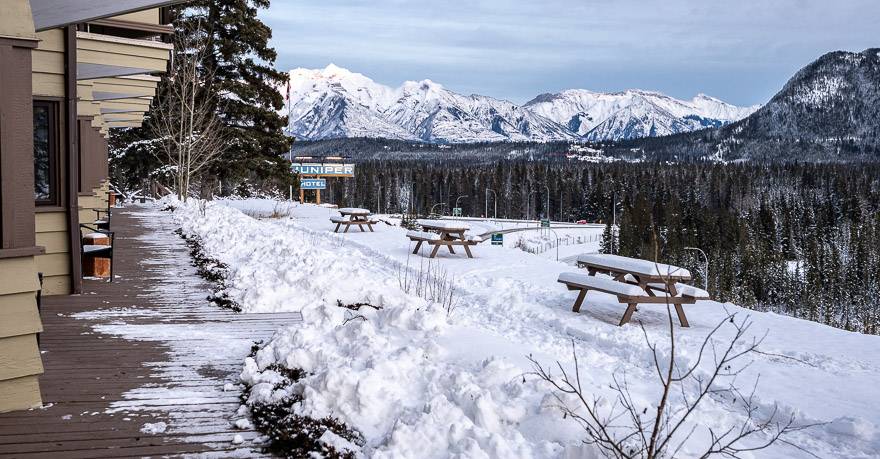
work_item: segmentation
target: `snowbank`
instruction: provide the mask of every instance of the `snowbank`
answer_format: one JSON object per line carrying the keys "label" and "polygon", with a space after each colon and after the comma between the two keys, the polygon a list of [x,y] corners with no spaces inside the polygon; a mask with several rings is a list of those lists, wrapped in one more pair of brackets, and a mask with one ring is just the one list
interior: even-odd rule
{"label": "snowbank", "polygon": [[[547,385],[527,374],[532,370],[527,355],[549,366],[557,361],[570,370],[573,343],[581,362],[581,381],[590,396],[611,397],[612,375],[626,374],[634,401],[649,410],[659,397],[650,353],[638,326],[616,327],[623,309],[613,297],[591,292],[580,315],[569,311],[575,296],[555,281],[558,275],[572,267],[513,249],[485,244],[474,247],[476,259],[446,254],[432,264],[457,292],[453,309],[401,288],[403,279],[424,270],[427,260],[412,254],[405,228],[383,226],[374,233],[333,234],[327,208],[295,206],[287,219],[257,220],[221,203],[212,203],[202,217],[195,206],[181,206],[174,215],[186,234],[199,234],[208,254],[229,265],[228,293],[247,312],[302,311],[306,323],[280,330],[253,358],[246,361],[240,378],[252,388],[250,403],[270,402],[295,393],[303,397],[296,414],[319,418],[331,415],[362,434],[367,442],[359,450],[368,457],[598,457],[596,448],[582,443],[584,433],[576,423],[562,417]],[[775,405],[802,424],[825,423],[793,434],[787,439],[820,456],[873,457],[880,448],[877,384],[880,380],[880,337],[860,335],[778,315],[745,311],[735,306],[703,301],[687,308],[692,328],[680,329],[677,347],[682,364],[694,363],[705,336],[729,312],[752,315],[754,336],[768,334],[761,353],[740,377],[748,387],[759,374],[758,402],[763,412]],[[726,399],[715,398],[700,406],[689,424],[698,427],[692,442],[678,456],[693,457],[708,437],[703,427],[722,429],[743,421],[746,416]],[[650,339],[660,342],[659,353],[667,352],[664,309],[644,305],[633,319],[644,323]],[[276,388],[280,376],[269,367],[276,363],[308,373],[296,383]],[[811,457],[799,449],[780,443],[754,457]],[[367,303],[376,307],[346,308],[340,305]],[[255,201],[254,208],[275,209],[274,205]],[[247,202],[237,201],[234,206],[247,210]]]}

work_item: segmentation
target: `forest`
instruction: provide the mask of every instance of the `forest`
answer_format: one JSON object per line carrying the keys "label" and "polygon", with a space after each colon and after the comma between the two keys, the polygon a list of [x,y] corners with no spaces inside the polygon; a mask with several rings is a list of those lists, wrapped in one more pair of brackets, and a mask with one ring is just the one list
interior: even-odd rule
{"label": "forest", "polygon": [[[558,158],[540,161],[512,160],[487,163],[464,160],[366,160],[358,163],[354,179],[330,181],[328,192],[333,202],[343,205],[362,206],[379,211],[424,215],[432,210],[449,212],[457,200],[465,215],[494,217],[496,205],[498,218],[550,217],[553,221],[585,221],[606,223],[603,251],[654,260],[687,267],[694,273],[696,286],[706,282],[714,300],[790,315],[857,332],[878,334],[880,319],[880,163],[805,163],[769,164],[743,163],[677,163],[673,164],[629,162],[595,163]],[[708,256],[708,275],[701,255],[685,247],[701,248]],[[615,238],[611,228],[615,216],[619,229]]]}

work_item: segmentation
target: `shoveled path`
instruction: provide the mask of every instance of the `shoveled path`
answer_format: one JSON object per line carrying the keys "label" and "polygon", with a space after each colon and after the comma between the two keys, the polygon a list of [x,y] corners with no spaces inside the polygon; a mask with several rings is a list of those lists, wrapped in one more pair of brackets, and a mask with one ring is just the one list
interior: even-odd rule
{"label": "shoveled path", "polygon": [[182,239],[173,233],[174,227],[168,214],[147,206],[114,210],[111,227],[116,233],[115,261],[117,277],[113,283],[91,280],[84,281],[83,295],[44,297],[42,308],[44,330],[40,339],[45,374],[40,378],[44,408],[0,415],[0,457],[126,457],[195,455],[261,457],[260,436],[251,429],[244,413],[239,413],[241,388],[237,384],[237,375],[254,341],[268,339],[276,329],[301,322],[299,313],[273,314],[238,314],[216,307],[206,300],[211,287],[198,277]]}

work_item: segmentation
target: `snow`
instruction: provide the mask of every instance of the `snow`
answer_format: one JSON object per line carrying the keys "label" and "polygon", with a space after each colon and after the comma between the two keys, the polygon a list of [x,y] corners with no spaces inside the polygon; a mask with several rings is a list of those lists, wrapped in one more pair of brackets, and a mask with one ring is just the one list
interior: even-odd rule
{"label": "snow", "polygon": [[470,230],[470,226],[459,221],[447,220],[440,220],[420,219],[416,221],[420,225],[424,227],[436,228],[448,230]]}
{"label": "snow", "polygon": [[738,107],[700,93],[690,101],[679,100],[657,92],[633,90],[616,93],[600,93],[584,90],[569,90],[556,94],[544,94],[522,106],[485,96],[457,94],[430,80],[404,82],[398,89],[381,85],[363,75],[332,65],[324,69],[296,69],[290,72],[290,103],[288,132],[300,138],[311,140],[345,137],[366,137],[442,143],[463,143],[509,141],[602,141],[670,134],[717,126],[742,119],[757,110],[758,106]]}
{"label": "snow", "polygon": [[361,208],[341,208],[337,210],[342,214],[357,215],[368,215],[371,213],[370,210]]}
{"label": "snow", "polygon": [[164,433],[167,428],[167,424],[164,422],[158,422],[156,423],[146,423],[140,430],[142,433],[154,435]]}
{"label": "snow", "polygon": [[604,254],[583,254],[576,259],[580,263],[587,263],[621,270],[629,272],[654,276],[673,276],[683,278],[691,278],[689,270],[671,265],[645,260],[635,259],[616,255]]}
{"label": "snow", "polygon": [[[305,400],[295,407],[298,414],[315,417],[333,416],[363,434],[366,445],[346,445],[367,457],[599,457],[596,447],[582,443],[585,434],[574,421],[562,417],[550,388],[532,375],[528,355],[549,367],[557,361],[571,372],[573,345],[581,362],[581,382],[589,397],[611,397],[612,376],[625,373],[635,403],[650,410],[659,396],[651,356],[638,321],[661,354],[668,353],[666,308],[643,304],[628,326],[616,326],[624,309],[613,296],[590,291],[580,314],[570,312],[575,295],[556,281],[561,273],[573,271],[570,265],[510,247],[480,244],[473,248],[474,260],[442,252],[434,261],[412,253],[405,228],[391,227],[376,233],[333,234],[325,207],[302,205],[294,207],[289,218],[256,220],[235,209],[266,208],[273,204],[255,200],[211,203],[202,217],[194,204],[180,207],[172,216],[186,233],[201,235],[206,253],[229,265],[228,293],[247,312],[302,311],[304,323],[280,329],[253,358],[245,360],[240,379],[253,386],[249,403],[275,400],[295,392]],[[778,405],[781,413],[793,415],[799,425],[817,425],[791,434],[786,439],[821,457],[873,458],[880,449],[880,394],[875,390],[880,377],[880,337],[857,334],[771,313],[761,313],[709,300],[685,306],[692,327],[676,329],[677,352],[683,364],[693,364],[706,334],[730,313],[752,318],[747,338],[766,336],[760,351],[736,381],[747,391],[760,375],[756,401],[762,413]],[[726,398],[712,398],[700,406],[687,424],[697,428],[691,442],[676,457],[693,457],[707,441],[705,426],[720,430],[746,420],[744,414]],[[429,268],[434,278],[443,277],[455,288],[453,308],[404,286]],[[267,367],[276,363],[305,370],[308,375],[293,385],[275,388],[281,377]],[[813,456],[782,442],[752,457],[804,458]],[[365,302],[382,308],[354,311],[336,306],[338,300],[346,304]],[[469,222],[472,227],[498,227],[496,222]],[[733,331],[723,326],[717,339],[728,340]],[[710,363],[703,361],[697,371],[704,376]],[[340,440],[329,434],[323,441],[333,445]]]}
{"label": "snow", "polygon": [[559,275],[558,280],[561,283],[566,283],[596,289],[600,289],[612,293],[636,297],[643,296],[647,296],[647,293],[642,289],[636,286],[621,282],[615,281],[610,278],[589,275],[584,272],[564,272]]}
{"label": "snow", "polygon": [[416,239],[436,240],[440,240],[440,235],[437,233],[428,232],[424,231],[417,231],[411,230],[406,233],[406,237]]}

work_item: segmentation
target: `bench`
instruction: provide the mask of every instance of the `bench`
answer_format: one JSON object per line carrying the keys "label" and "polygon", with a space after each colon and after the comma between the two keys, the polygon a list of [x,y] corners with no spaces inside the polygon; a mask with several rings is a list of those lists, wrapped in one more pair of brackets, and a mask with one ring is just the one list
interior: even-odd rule
{"label": "bench", "polygon": [[588,275],[581,272],[566,272],[559,275],[558,282],[564,284],[571,291],[577,290],[579,293],[573,307],[573,312],[579,312],[587,292],[591,290],[616,296],[619,302],[628,305],[619,325],[622,326],[630,321],[639,304],[670,304],[674,305],[681,327],[689,327],[682,305],[695,303],[697,299],[689,293],[696,293],[689,290],[683,291],[677,296],[652,296],[641,287],[608,278]]}
{"label": "bench", "polygon": [[345,226],[345,230],[343,232],[347,232],[351,226],[358,226],[362,232],[365,232],[363,225],[367,226],[370,232],[374,232],[373,225],[378,223],[378,220],[373,218],[363,218],[351,219],[341,216],[330,216],[330,222],[336,224],[334,231],[338,233],[341,226]]}
{"label": "bench", "polygon": [[446,246],[450,253],[455,254],[453,246],[462,246],[469,258],[474,258],[468,247],[476,245],[484,240],[479,236],[467,236],[463,239],[444,237],[443,233],[424,231],[408,231],[407,236],[411,241],[417,243],[412,253],[417,254],[423,243],[434,246],[430,258],[434,258],[441,246]]}

